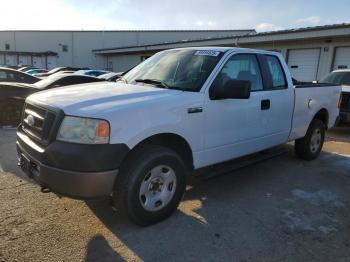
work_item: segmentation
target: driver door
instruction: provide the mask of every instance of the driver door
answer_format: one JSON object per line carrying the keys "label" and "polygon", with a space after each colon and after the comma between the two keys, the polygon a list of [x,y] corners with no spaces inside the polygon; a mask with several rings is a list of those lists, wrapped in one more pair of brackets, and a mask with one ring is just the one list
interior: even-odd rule
{"label": "driver door", "polygon": [[267,130],[263,126],[265,116],[262,107],[263,99],[264,101],[263,81],[258,60],[256,54],[233,54],[226,62],[215,79],[210,88],[216,88],[217,86],[224,85],[227,80],[247,80],[251,82],[251,94],[249,99],[234,99],[210,100],[208,95],[205,111],[206,115],[205,142],[205,160],[208,165],[228,160],[257,151],[257,149],[266,147],[266,140],[262,139],[266,134]]}

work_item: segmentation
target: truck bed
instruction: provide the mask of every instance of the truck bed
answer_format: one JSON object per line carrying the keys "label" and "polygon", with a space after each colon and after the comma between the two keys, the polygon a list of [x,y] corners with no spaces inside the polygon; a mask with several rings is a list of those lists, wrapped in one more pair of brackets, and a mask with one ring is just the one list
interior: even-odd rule
{"label": "truck bed", "polygon": [[299,85],[294,86],[295,102],[294,109],[294,113],[292,123],[292,128],[291,133],[289,139],[291,141],[305,136],[307,130],[310,123],[315,115],[320,112],[320,113],[325,114],[328,123],[328,127],[333,127],[339,114],[338,106],[341,90],[341,86],[328,84],[312,83],[307,83],[299,83]]}

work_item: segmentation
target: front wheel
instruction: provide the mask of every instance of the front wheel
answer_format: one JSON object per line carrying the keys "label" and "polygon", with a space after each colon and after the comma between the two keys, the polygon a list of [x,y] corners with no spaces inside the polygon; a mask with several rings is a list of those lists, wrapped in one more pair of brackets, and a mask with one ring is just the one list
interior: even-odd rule
{"label": "front wheel", "polygon": [[306,135],[302,138],[295,141],[295,151],[297,156],[305,160],[312,160],[316,159],[319,155],[322,149],[324,141],[325,133],[325,126],[323,122],[317,119],[314,119],[311,123],[307,131]]}
{"label": "front wheel", "polygon": [[142,226],[146,226],[160,221],[171,215],[176,209],[181,200],[185,190],[186,184],[186,168],[182,159],[172,150],[161,146],[151,145],[146,145],[134,152],[128,158],[122,167],[118,176],[115,187],[114,198],[117,210],[125,214],[135,223]]}

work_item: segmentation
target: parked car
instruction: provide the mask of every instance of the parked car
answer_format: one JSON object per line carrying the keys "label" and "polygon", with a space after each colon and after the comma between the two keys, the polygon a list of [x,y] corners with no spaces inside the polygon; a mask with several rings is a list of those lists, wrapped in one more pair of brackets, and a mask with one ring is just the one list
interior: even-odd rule
{"label": "parked car", "polygon": [[49,75],[51,76],[49,77],[63,74],[67,74],[65,75],[70,74],[72,74],[76,71],[71,71],[65,70],[63,71],[59,71],[51,75]]}
{"label": "parked car", "polygon": [[21,67],[14,65],[6,65],[3,67],[13,69],[16,70],[17,70]]}
{"label": "parked car", "polygon": [[117,72],[119,73],[112,72],[108,72],[108,73],[100,75],[100,76],[97,77],[100,79],[104,79],[104,80],[113,82],[117,80],[123,73],[124,72]]}
{"label": "parked car", "polygon": [[187,176],[191,171],[254,153],[294,140],[296,154],[303,159],[312,160],[318,157],[322,148],[326,129],[333,126],[339,113],[337,106],[341,90],[340,86],[325,88],[315,84],[304,86],[294,86],[286,63],[280,53],[248,49],[205,47],[167,50],[156,54],[126,73],[117,83],[91,84],[42,92],[29,96],[26,101],[25,112],[17,133],[17,145],[22,169],[47,191],[79,199],[113,196],[117,209],[139,225],[148,225],[165,219],[176,209],[185,191]]}
{"label": "parked car", "polygon": [[26,73],[34,76],[39,73],[46,73],[49,71],[45,69],[30,69],[27,71],[24,72]]}
{"label": "parked car", "polygon": [[37,67],[31,66],[22,66],[24,67],[20,67],[20,68],[16,70],[23,72],[25,72],[32,69],[39,69]]}
{"label": "parked car", "polygon": [[23,72],[18,71],[13,69],[0,67],[0,82],[15,82],[26,83],[31,84],[39,81],[40,79],[36,77],[30,75]]}
{"label": "parked car", "polygon": [[36,92],[44,90],[63,86],[79,84],[97,82],[104,81],[93,77],[73,75],[69,74],[70,75],[60,75],[49,77],[34,84],[14,83],[10,83],[6,82],[0,83],[0,126],[5,125],[17,125],[20,121],[23,106],[25,99],[27,96]]}
{"label": "parked car", "polygon": [[339,125],[342,126],[350,126],[350,69],[346,69],[342,70],[337,70],[332,72],[323,78],[318,82],[323,83],[328,83],[332,84],[341,85],[342,87],[341,100],[339,104],[340,109],[339,120]]}
{"label": "parked car", "polygon": [[109,73],[109,71],[101,70],[80,70],[78,71],[77,71],[73,74],[82,75],[86,75],[90,76],[97,77],[104,74]]}
{"label": "parked car", "polygon": [[58,72],[63,71],[75,71],[82,70],[86,70],[89,68],[85,68],[69,67],[58,67],[53,69],[48,72],[44,73],[40,73],[35,76],[40,77],[47,77]]}

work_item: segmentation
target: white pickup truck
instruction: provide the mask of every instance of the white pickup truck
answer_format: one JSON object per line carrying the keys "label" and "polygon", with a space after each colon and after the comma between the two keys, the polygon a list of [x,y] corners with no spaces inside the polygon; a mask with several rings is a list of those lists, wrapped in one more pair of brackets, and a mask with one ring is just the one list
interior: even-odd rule
{"label": "white pickup truck", "polygon": [[316,159],[322,149],[326,129],[334,126],[339,112],[338,105],[341,87],[324,84],[313,84],[301,86],[294,86],[287,66],[280,53],[257,50],[218,47],[171,49],[157,53],[125,74],[117,83],[105,83],[87,84],[41,92],[27,97],[22,121],[17,130],[17,148],[19,156],[19,164],[26,173],[40,184],[44,191],[51,191],[59,195],[81,199],[112,196],[117,209],[128,216],[132,221],[140,225],[148,225],[164,219],[176,209],[185,191],[187,176],[194,170],[251,154],[294,140],[296,154],[306,160]]}

